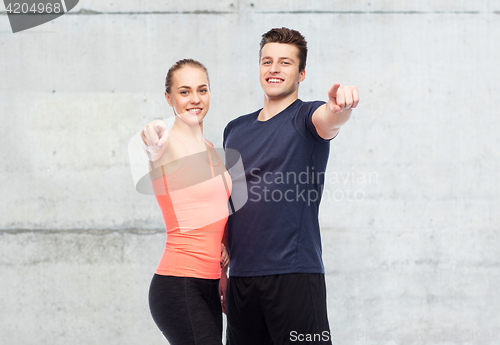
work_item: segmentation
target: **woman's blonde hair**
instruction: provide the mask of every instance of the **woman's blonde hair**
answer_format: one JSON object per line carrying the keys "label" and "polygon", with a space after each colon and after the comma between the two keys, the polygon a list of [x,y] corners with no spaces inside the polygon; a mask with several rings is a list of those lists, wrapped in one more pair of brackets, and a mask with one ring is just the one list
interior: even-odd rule
{"label": "woman's blonde hair", "polygon": [[207,77],[208,85],[208,87],[210,83],[209,80],[208,72],[205,66],[201,63],[193,59],[183,59],[178,61],[173,65],[171,66],[167,74],[165,82],[165,88],[166,92],[170,94],[171,88],[171,86],[173,82],[173,78],[174,72],[185,66],[190,66],[199,68],[205,71]]}

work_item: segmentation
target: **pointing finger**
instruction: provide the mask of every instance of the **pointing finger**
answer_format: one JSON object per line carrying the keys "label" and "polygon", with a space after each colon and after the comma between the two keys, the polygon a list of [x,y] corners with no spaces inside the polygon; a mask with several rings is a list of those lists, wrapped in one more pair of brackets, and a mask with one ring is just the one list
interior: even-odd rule
{"label": "pointing finger", "polygon": [[335,101],[337,96],[338,90],[340,88],[340,84],[339,83],[335,83],[329,90],[328,92],[328,96],[330,99]]}
{"label": "pointing finger", "polygon": [[154,125],[149,125],[145,127],[144,132],[147,141],[147,145],[150,146],[154,146],[157,144],[158,140],[158,136],[155,129],[154,130]]}

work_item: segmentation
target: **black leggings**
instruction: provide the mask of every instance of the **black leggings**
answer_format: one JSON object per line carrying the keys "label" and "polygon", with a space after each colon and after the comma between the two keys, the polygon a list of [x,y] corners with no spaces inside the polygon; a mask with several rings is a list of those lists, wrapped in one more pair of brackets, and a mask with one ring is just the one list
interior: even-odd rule
{"label": "black leggings", "polygon": [[218,289],[219,279],[206,279],[187,277],[166,276],[155,274],[151,282],[149,293],[149,306],[154,321],[171,345],[222,345],[222,312]]}

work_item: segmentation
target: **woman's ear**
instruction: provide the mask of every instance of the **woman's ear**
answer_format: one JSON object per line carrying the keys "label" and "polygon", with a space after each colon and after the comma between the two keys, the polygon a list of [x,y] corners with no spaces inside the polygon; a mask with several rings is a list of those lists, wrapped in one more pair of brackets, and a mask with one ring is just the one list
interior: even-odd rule
{"label": "woman's ear", "polygon": [[168,103],[172,108],[173,106],[173,105],[170,97],[168,93],[165,91],[165,97]]}

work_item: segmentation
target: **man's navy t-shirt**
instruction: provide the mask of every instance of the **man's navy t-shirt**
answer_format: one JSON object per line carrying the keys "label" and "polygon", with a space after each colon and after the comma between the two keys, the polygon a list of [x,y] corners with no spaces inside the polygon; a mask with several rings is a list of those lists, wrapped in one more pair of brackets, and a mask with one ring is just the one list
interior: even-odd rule
{"label": "man's navy t-shirt", "polygon": [[230,255],[230,276],[258,276],[293,273],[324,273],[318,214],[326,167],[329,154],[329,140],[322,139],[317,133],[312,122],[312,113],[325,102],[303,102],[298,99],[283,111],[266,121],[258,121],[257,117],[261,110],[239,117],[229,123],[224,130],[224,148],[234,149],[241,154],[247,184],[248,202],[228,218],[228,244]]}

